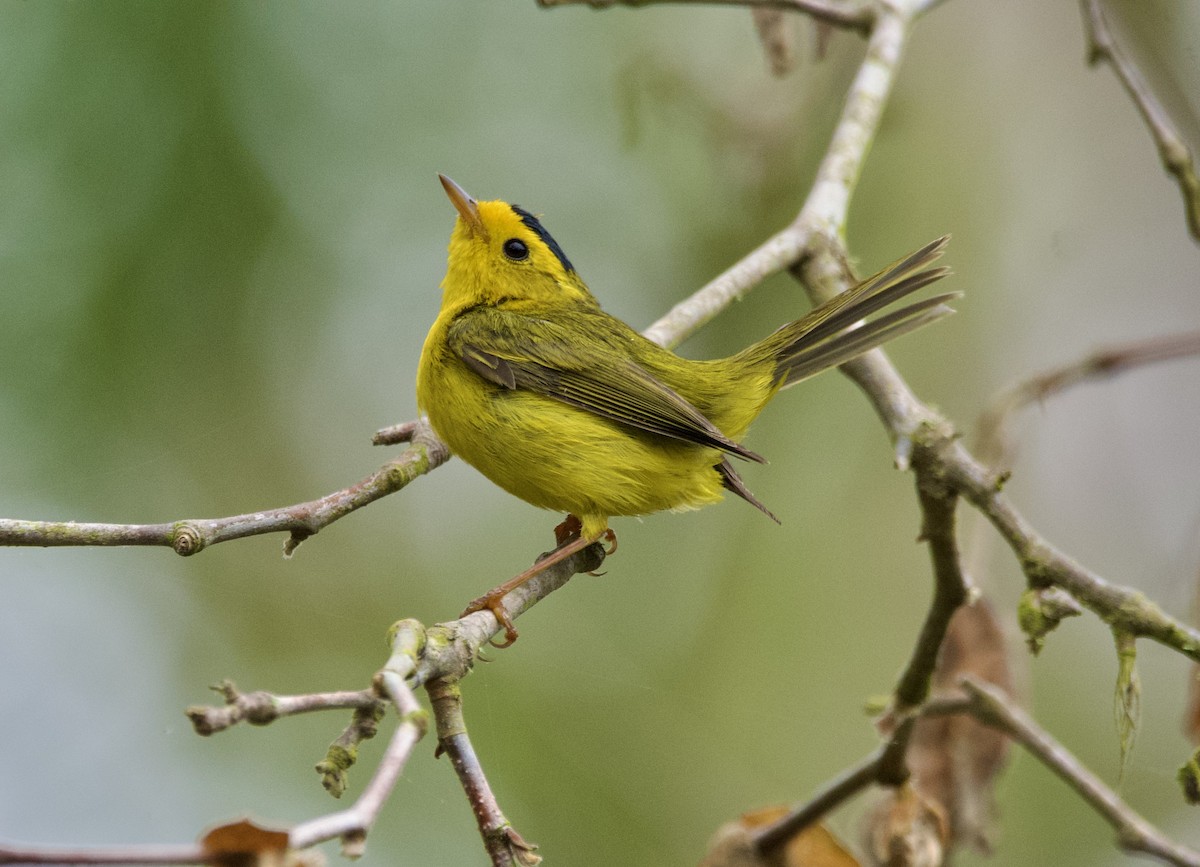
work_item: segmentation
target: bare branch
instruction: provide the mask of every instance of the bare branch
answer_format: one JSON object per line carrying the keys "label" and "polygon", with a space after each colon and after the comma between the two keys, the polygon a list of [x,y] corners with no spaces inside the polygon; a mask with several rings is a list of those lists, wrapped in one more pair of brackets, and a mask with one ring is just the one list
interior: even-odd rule
{"label": "bare branch", "polygon": [[527,867],[538,864],[542,859],[536,853],[536,845],[528,843],[512,826],[501,810],[468,736],[462,709],[462,698],[458,677],[443,677],[430,682],[427,686],[438,732],[439,752],[448,756],[466,794],[486,849],[494,867],[511,867],[515,864]]}
{"label": "bare branch", "polygon": [[1148,855],[1182,867],[1200,867],[1200,853],[1175,843],[1141,817],[1073,755],[1037,724],[1021,709],[1000,691],[971,677],[964,677],[960,683],[970,698],[965,708],[986,724],[996,727],[1009,735],[1070,786],[1102,817],[1116,830],[1118,843],[1124,850]]}
{"label": "bare branch", "polygon": [[[840,368],[865,392],[895,443],[898,466],[927,462],[939,482],[955,490],[991,522],[1013,551],[1031,587],[1059,585],[1109,625],[1159,642],[1200,661],[1200,632],[1169,616],[1140,592],[1107,582],[1053,546],[1017,511],[1001,490],[1007,474],[990,471],[961,444],[948,420],[917,398],[882,350],[873,350]],[[837,279],[844,269],[844,255],[837,246],[832,246],[806,259],[800,273],[815,301],[825,299],[832,274],[834,287],[848,284]],[[825,284],[826,292],[816,289]]]}
{"label": "bare branch", "polygon": [[823,786],[811,799],[795,809],[784,818],[755,832],[753,836],[754,845],[758,852],[765,855],[783,844],[805,828],[811,825],[852,797],[876,782],[879,767],[886,747],[880,746],[857,763],[848,768]]}
{"label": "bare branch", "polygon": [[1011,450],[1007,434],[1007,425],[1015,412],[1035,402],[1040,402],[1078,384],[1093,380],[1117,375],[1138,366],[1200,355],[1200,331],[1148,339],[1098,349],[1084,358],[1040,373],[1007,388],[992,398],[979,420],[977,449],[983,459],[994,466],[1008,461]]}
{"label": "bare branch", "polygon": [[895,693],[896,705],[893,711],[901,715],[927,701],[939,653],[951,619],[958,608],[968,600],[970,593],[968,582],[962,571],[955,534],[955,511],[958,499],[956,494],[934,483],[928,468],[916,466],[918,495],[923,517],[920,539],[928,543],[934,576],[934,595],[913,654],[899,681]]}
{"label": "bare branch", "polygon": [[266,725],[280,718],[308,712],[335,709],[374,709],[381,706],[381,700],[371,690],[333,692],[298,695],[277,695],[263,691],[242,694],[231,681],[226,680],[211,687],[223,696],[225,703],[223,707],[190,706],[185,711],[197,733],[206,736],[222,731],[243,721],[256,725]]}
{"label": "bare branch", "polygon": [[869,32],[874,15],[872,4],[865,2],[852,3],[847,0],[538,0],[539,5],[545,8],[569,5],[587,5],[598,10],[618,5],[637,7],[665,3],[689,3],[709,5],[725,5],[774,8],[803,12],[824,23],[863,33]]}
{"label": "bare branch", "polygon": [[1134,62],[1116,42],[1109,27],[1099,0],[1081,0],[1088,50],[1088,61],[1091,66],[1105,60],[1112,66],[1122,84],[1133,100],[1156,143],[1165,170],[1175,178],[1183,196],[1189,233],[1200,243],[1200,180],[1197,176],[1191,152],[1170,116],[1158,99]]}
{"label": "bare branch", "polygon": [[0,865],[67,864],[177,865],[214,863],[214,859],[197,844],[95,847],[16,846],[0,844]]}
{"label": "bare branch", "polygon": [[[943,696],[927,702],[918,712],[923,716],[940,716],[966,713],[1013,738],[1069,785],[1117,831],[1117,842],[1124,850],[1148,855],[1182,867],[1200,867],[1200,853],[1175,843],[1139,815],[1021,709],[1000,689],[968,675],[959,680],[965,696]],[[755,847],[765,855],[852,797],[879,781],[889,744],[881,746],[822,787],[814,797],[791,812],[787,817],[754,833]]]}
{"label": "bare branch", "polygon": [[372,445],[392,445],[409,442],[421,431],[421,421],[407,421],[378,430],[373,436]]}
{"label": "bare branch", "polygon": [[400,721],[374,775],[355,804],[346,810],[314,819],[296,826],[290,832],[291,848],[302,849],[336,837],[342,837],[343,854],[354,858],[362,854],[366,836],[399,778],[416,744],[424,735],[427,727],[427,714],[420,706],[406,681],[415,671],[416,661],[424,642],[423,631],[415,621],[402,621],[394,627],[392,655],[375,679],[375,690],[393,704],[400,715]]}
{"label": "bare branch", "polygon": [[[491,610],[482,610],[456,620],[434,625],[426,631],[426,644],[421,653],[411,685],[420,685],[444,677],[463,677],[469,671],[480,650],[492,639],[504,632]],[[510,619],[514,620],[547,596],[565,584],[577,573],[596,571],[604,561],[604,545],[596,543],[537,574],[505,596],[503,606]]]}
{"label": "bare branch", "polygon": [[[425,716],[411,690],[427,683],[438,720],[441,749],[449,753],[480,824],[480,830],[495,864],[533,865],[541,859],[500,813],[461,723],[461,706],[452,702],[459,680],[470,672],[480,649],[503,631],[492,612],[485,610],[426,629],[415,620],[403,620],[393,626],[393,653],[369,691],[327,693],[302,696],[278,696],[263,692],[242,694],[228,681],[215,687],[225,698],[225,708],[190,707],[187,712],[202,735],[218,731],[242,721],[263,725],[286,715],[324,709],[355,708],[355,721],[331,747],[330,753],[316,768],[323,774],[326,787],[337,796],[345,787],[345,773],[357,757],[348,750],[333,755],[342,740],[358,741],[375,733],[373,727],[367,732],[362,714],[370,715],[370,724],[377,720],[380,701],[385,698],[399,710],[402,719],[372,780],[351,808],[296,825],[290,832],[291,848],[300,849],[340,836],[346,855],[360,855],[368,832],[394,786],[417,741],[424,734]],[[576,572],[597,570],[604,560],[604,546],[598,542],[551,566],[505,596],[502,605],[513,620],[568,581]],[[461,728],[461,737],[453,736]]]}
{"label": "bare branch", "polygon": [[402,489],[415,479],[442,464],[449,458],[449,451],[423,420],[413,424],[412,444],[400,455],[358,483],[313,501],[271,510],[215,519],[187,519],[168,523],[143,525],[34,521],[0,519],[0,546],[98,546],[157,545],[170,547],[183,556],[194,554],[213,544],[240,538],[277,532],[287,532],[289,537],[284,546],[285,555],[290,555],[302,541],[351,512]]}
{"label": "bare branch", "polygon": [[[935,716],[923,713],[930,700],[924,702],[903,758],[909,777],[905,786],[892,789],[874,806],[867,820],[877,849],[884,851],[929,835],[924,811],[912,808],[924,804],[941,818],[945,834],[939,847],[967,844],[982,852],[990,851],[989,832],[994,812],[994,781],[1008,759],[1007,738],[966,714]],[[961,677],[968,674],[1008,691],[1012,680],[1003,628],[986,598],[979,598],[958,607],[949,623],[939,651],[931,686],[933,696],[956,690]]]}
{"label": "bare branch", "polygon": [[923,442],[921,447],[933,447],[941,453],[946,475],[964,497],[983,513],[1011,547],[1030,585],[1034,587],[1058,585],[1111,626],[1142,637],[1150,638],[1200,662],[1200,632],[1163,612],[1157,605],[1140,592],[1108,582],[1051,545],[1016,510],[998,488],[1003,479],[983,468],[957,441],[944,441],[940,443]]}
{"label": "bare branch", "polygon": [[872,29],[864,59],[857,73],[811,191],[795,220],[688,298],[679,303],[642,333],[662,346],[675,347],[770,275],[799,264],[809,250],[814,234],[839,239],[847,217],[849,203],[896,76],[908,33],[908,18],[887,6],[882,6]]}

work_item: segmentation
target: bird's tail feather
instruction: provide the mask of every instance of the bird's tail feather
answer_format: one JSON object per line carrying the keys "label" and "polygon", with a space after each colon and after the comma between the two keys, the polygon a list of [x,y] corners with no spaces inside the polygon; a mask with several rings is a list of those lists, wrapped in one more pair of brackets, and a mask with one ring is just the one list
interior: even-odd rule
{"label": "bird's tail feather", "polygon": [[872,321],[853,326],[866,317],[947,275],[950,269],[944,267],[926,268],[941,255],[948,241],[947,235],[932,242],[816,308],[800,319],[787,325],[746,351],[749,360],[766,354],[774,359],[777,378],[783,387],[797,383],[826,369],[846,362],[896,337],[922,327],[954,311],[945,304],[960,293],[948,293],[913,303]]}

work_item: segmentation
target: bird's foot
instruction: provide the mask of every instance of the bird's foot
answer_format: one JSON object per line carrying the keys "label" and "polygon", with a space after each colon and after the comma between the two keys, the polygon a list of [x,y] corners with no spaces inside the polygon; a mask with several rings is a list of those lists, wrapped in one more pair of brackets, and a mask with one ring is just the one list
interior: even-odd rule
{"label": "bird's foot", "polygon": [[[604,549],[605,558],[615,553],[618,546],[615,532],[609,527],[596,542],[603,540],[607,545]],[[600,577],[608,573],[597,571],[591,571],[586,574],[596,577]]]}
{"label": "bird's foot", "polygon": [[503,599],[512,588],[508,587],[506,582],[469,603],[460,616],[464,617],[477,612],[486,610],[491,612],[495,617],[499,626],[505,630],[505,639],[503,643],[497,643],[494,639],[489,643],[500,649],[506,648],[515,642],[519,634],[503,605]]}
{"label": "bird's foot", "polygon": [[[505,631],[505,639],[503,643],[492,642],[496,648],[506,648],[515,642],[519,634],[512,622],[511,617],[503,604],[504,599],[508,594],[548,568],[588,547],[592,542],[584,539],[576,533],[551,552],[540,557],[533,566],[474,600],[469,604],[459,617],[464,617],[480,611],[491,611],[498,623]],[[615,535],[609,529],[603,537],[615,546]]]}

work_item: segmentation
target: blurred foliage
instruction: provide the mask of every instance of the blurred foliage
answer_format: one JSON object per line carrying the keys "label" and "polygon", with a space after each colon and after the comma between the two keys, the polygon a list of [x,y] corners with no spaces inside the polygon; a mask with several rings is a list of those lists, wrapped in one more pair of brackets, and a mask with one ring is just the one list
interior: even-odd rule
{"label": "blurred foliage", "polygon": [[[358,480],[388,455],[368,444],[374,428],[412,417],[416,355],[435,310],[452,212],[434,176],[444,170],[477,195],[514,200],[540,214],[608,309],[641,327],[794,216],[863,47],[856,37],[835,33],[822,60],[804,22],[799,69],[783,81],[770,78],[747,11],[698,7],[539,11],[532,2],[1,2],[0,42],[0,514],[33,518],[146,521],[241,512],[306,500]],[[603,578],[580,577],[521,621],[522,641],[465,683],[467,719],[506,814],[555,864],[696,863],[719,825],[756,805],[797,800],[873,745],[863,699],[887,690],[913,640],[931,590],[909,479],[891,470],[887,442],[865,402],[843,379],[828,375],[780,400],[756,426],[751,443],[773,463],[748,473],[748,484],[785,522],[780,529],[737,501],[696,513],[618,522],[622,548]],[[281,692],[361,687],[384,658],[386,627],[402,615],[439,621],[549,545],[555,517],[534,512],[457,463],[328,529],[283,561],[278,538],[228,543],[185,561],[164,550],[0,550],[0,765],[0,838],[66,843],[179,841],[238,813],[291,822],[333,808],[311,767],[346,720],[328,715],[197,739],[181,715],[218,678]],[[1105,343],[1196,327],[1198,252],[1185,236],[1177,196],[1133,110],[1107,69],[1087,70],[1073,5],[958,0],[922,21],[853,206],[848,239],[866,271],[948,230],[961,314],[891,352],[918,391],[950,413],[965,431],[997,386]],[[1176,613],[1185,609],[1198,557],[1195,364],[1182,363],[1066,394],[1033,418],[1009,491],[1050,538],[1111,579],[1143,587]],[[1040,719],[1111,780],[1119,749],[1108,711],[1116,666],[1106,628],[1085,616],[1052,634],[1026,690]],[[1019,757],[1002,784],[998,864],[1118,862],[1101,822],[1038,767]],[[364,864],[482,862],[464,796],[424,744],[370,839]],[[1144,723],[1122,791],[1149,818],[1197,846],[1196,823],[1171,780],[1187,749],[1177,731],[1186,666],[1156,648],[1142,654]],[[683,349],[697,356],[733,350],[806,309],[796,285],[775,277]],[[1139,19],[1136,38],[1183,94],[1195,94],[1195,8],[1162,2],[1162,21]],[[1010,611],[1020,590],[1016,567],[998,550],[978,577]],[[377,749],[369,744],[346,797],[359,792]],[[852,814],[835,821],[853,839]]]}

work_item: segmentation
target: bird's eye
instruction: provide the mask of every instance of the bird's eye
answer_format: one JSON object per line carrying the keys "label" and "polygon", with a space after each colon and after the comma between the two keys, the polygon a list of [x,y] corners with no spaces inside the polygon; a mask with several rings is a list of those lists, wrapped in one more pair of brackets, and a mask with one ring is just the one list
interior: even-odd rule
{"label": "bird's eye", "polygon": [[523,261],[529,257],[529,249],[523,241],[513,238],[504,242],[503,247],[503,252],[510,260],[517,261]]}

